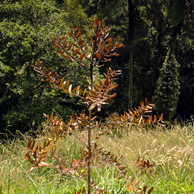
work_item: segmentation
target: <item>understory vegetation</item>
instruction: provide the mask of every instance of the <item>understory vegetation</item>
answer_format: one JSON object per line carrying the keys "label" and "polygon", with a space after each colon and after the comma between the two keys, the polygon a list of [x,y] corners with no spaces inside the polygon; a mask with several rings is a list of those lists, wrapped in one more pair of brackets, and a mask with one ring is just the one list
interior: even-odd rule
{"label": "understory vegetation", "polygon": [[[194,145],[194,127],[192,122],[183,126],[177,125],[170,126],[167,128],[158,127],[148,130],[141,130],[141,127],[129,129],[127,127],[123,128],[115,128],[111,133],[101,137],[101,145],[107,148],[119,156],[123,155],[121,162],[127,166],[127,176],[140,180],[140,186],[147,185],[147,188],[154,187],[153,193],[161,194],[184,193],[194,193],[194,184],[192,180],[194,179],[194,151],[193,153]],[[23,160],[25,153],[22,149],[26,148],[26,144],[31,136],[30,132],[23,134],[18,132],[14,140],[7,140],[0,143],[0,194],[19,194],[23,193],[58,194],[56,193],[73,194],[75,187],[77,192],[82,186],[88,184],[80,179],[76,179],[76,175],[70,177],[59,173],[56,169],[52,168],[52,161],[51,165],[45,168],[36,169],[30,173],[25,173],[30,167],[28,160]],[[105,188],[108,192],[116,194],[131,193],[125,189],[123,179],[118,180],[114,170],[106,167],[94,168],[92,172],[94,179],[98,182],[100,187]],[[70,136],[67,138],[61,139],[59,143],[58,149],[63,152],[67,159],[79,157],[80,154],[79,149],[84,146],[74,136]],[[154,176],[149,172],[140,171],[133,162],[138,158],[148,160],[156,165],[151,169]],[[80,138],[85,138],[86,136],[85,132],[78,133]],[[98,127],[93,130],[92,133],[96,133],[102,129]],[[37,137],[41,138],[43,132],[37,131]],[[43,129],[47,127],[43,122]]]}

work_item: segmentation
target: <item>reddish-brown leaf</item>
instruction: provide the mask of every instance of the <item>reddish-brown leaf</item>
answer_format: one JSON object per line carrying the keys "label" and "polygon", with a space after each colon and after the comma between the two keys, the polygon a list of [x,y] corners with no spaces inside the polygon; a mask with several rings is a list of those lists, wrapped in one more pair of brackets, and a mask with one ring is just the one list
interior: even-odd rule
{"label": "reddish-brown leaf", "polygon": [[35,162],[29,155],[27,152],[26,156],[31,164],[34,164]]}
{"label": "reddish-brown leaf", "polygon": [[89,36],[90,39],[94,44],[95,42],[89,34]]}
{"label": "reddish-brown leaf", "polygon": [[121,43],[117,45],[117,48],[120,48],[124,46],[125,45]]}
{"label": "reddish-brown leaf", "polygon": [[106,132],[101,132],[103,133],[99,133],[99,136],[106,134]]}
{"label": "reddish-brown leaf", "polygon": [[55,53],[64,53],[64,51],[55,51]]}
{"label": "reddish-brown leaf", "polygon": [[68,49],[66,50],[69,51],[71,49],[74,43],[72,41],[69,45]]}
{"label": "reddish-brown leaf", "polygon": [[29,148],[31,144],[32,141],[31,138],[28,140],[28,144],[27,147]]}
{"label": "reddish-brown leaf", "polygon": [[73,33],[68,32],[68,34],[74,38],[76,37],[72,34]]}
{"label": "reddish-brown leaf", "polygon": [[86,45],[87,41],[86,39],[84,42],[85,43],[83,43],[81,48],[84,49],[82,48]]}
{"label": "reddish-brown leaf", "polygon": [[55,72],[54,74],[54,78],[57,79],[58,78],[58,74]]}
{"label": "reddish-brown leaf", "polygon": [[105,50],[109,50],[108,49],[104,41],[103,40],[103,45],[105,49]]}
{"label": "reddish-brown leaf", "polygon": [[103,90],[103,88],[99,86],[99,85],[95,83],[94,86],[95,84],[96,89],[100,90],[99,91]]}
{"label": "reddish-brown leaf", "polygon": [[61,57],[68,58],[69,58],[71,57],[63,54],[62,53]]}
{"label": "reddish-brown leaf", "polygon": [[51,74],[52,76],[53,71],[52,71],[48,74],[48,78],[50,78]]}
{"label": "reddish-brown leaf", "polygon": [[36,65],[38,68],[40,65],[43,61],[39,61]]}
{"label": "reddish-brown leaf", "polygon": [[107,86],[109,85],[109,80],[107,76],[105,82],[104,80],[104,85]]}
{"label": "reddish-brown leaf", "polygon": [[93,53],[94,52],[96,51],[96,47],[94,45],[92,48]]}
{"label": "reddish-brown leaf", "polygon": [[150,194],[153,190],[153,187],[151,187],[148,191],[148,193],[146,194]]}
{"label": "reddish-brown leaf", "polygon": [[51,41],[56,42],[54,39],[50,38],[49,38]]}
{"label": "reddish-brown leaf", "polygon": [[94,31],[95,31],[95,29],[92,22],[91,21],[91,25]]}
{"label": "reddish-brown leaf", "polygon": [[31,151],[35,145],[35,140],[33,140],[30,142],[30,146],[28,147]]}
{"label": "reddish-brown leaf", "polygon": [[147,188],[147,186],[144,186],[143,189],[144,192],[146,192]]}
{"label": "reddish-brown leaf", "polygon": [[78,39],[81,34],[81,30],[77,33],[76,38]]}
{"label": "reddish-brown leaf", "polygon": [[68,42],[65,41],[67,40],[64,40],[63,45],[63,49],[65,49],[68,43]]}
{"label": "reddish-brown leaf", "polygon": [[102,47],[100,47],[100,49],[103,55],[105,55],[105,53]]}
{"label": "reddish-brown leaf", "polygon": [[138,185],[140,181],[138,180],[132,185],[137,186]]}
{"label": "reddish-brown leaf", "polygon": [[60,40],[60,43],[66,36],[65,34]]}
{"label": "reddish-brown leaf", "polygon": [[76,49],[73,56],[75,56],[79,53],[80,55],[79,49],[80,51],[79,47],[78,49]]}
{"label": "reddish-brown leaf", "polygon": [[33,170],[35,167],[31,167],[30,170],[29,170],[24,173],[27,173]]}
{"label": "reddish-brown leaf", "polygon": [[112,47],[113,46],[112,41],[112,39],[110,38],[108,38],[109,45]]}
{"label": "reddish-brown leaf", "polygon": [[125,169],[127,167],[123,166],[119,166],[118,169],[121,170]]}
{"label": "reddish-brown leaf", "polygon": [[132,191],[139,190],[133,186],[127,189],[128,191]]}
{"label": "reddish-brown leaf", "polygon": [[97,16],[95,14],[95,18],[94,16],[93,20],[95,23],[96,25],[97,23]]}
{"label": "reddish-brown leaf", "polygon": [[104,148],[103,146],[99,148],[97,149],[100,150]]}
{"label": "reddish-brown leaf", "polygon": [[62,120],[61,118],[60,120],[56,122],[56,125],[60,125],[60,124]]}
{"label": "reddish-brown leaf", "polygon": [[96,53],[96,57],[99,59],[101,59],[101,55],[98,53]]}
{"label": "reddish-brown leaf", "polygon": [[145,100],[145,105],[148,105],[148,102],[146,97]]}
{"label": "reddish-brown leaf", "polygon": [[111,62],[111,59],[106,59],[104,60],[102,61],[104,62]]}
{"label": "reddish-brown leaf", "polygon": [[116,52],[112,54],[112,56],[116,56],[116,57],[121,55]]}
{"label": "reddish-brown leaf", "polygon": [[55,48],[59,48],[60,46],[55,44],[53,47]]}
{"label": "reddish-brown leaf", "polygon": [[70,29],[73,31],[72,26],[69,24]]}
{"label": "reddish-brown leaf", "polygon": [[86,59],[86,54],[84,53],[82,53],[79,59],[79,61],[82,61],[85,56]]}
{"label": "reddish-brown leaf", "polygon": [[59,42],[59,35],[57,33],[57,42]]}
{"label": "reddish-brown leaf", "polygon": [[134,177],[132,177],[131,182],[132,184],[134,180]]}
{"label": "reddish-brown leaf", "polygon": [[73,30],[74,35],[80,27],[80,24],[78,27]]}
{"label": "reddish-brown leaf", "polygon": [[82,41],[83,36],[81,36],[78,43],[79,45],[83,42]]}

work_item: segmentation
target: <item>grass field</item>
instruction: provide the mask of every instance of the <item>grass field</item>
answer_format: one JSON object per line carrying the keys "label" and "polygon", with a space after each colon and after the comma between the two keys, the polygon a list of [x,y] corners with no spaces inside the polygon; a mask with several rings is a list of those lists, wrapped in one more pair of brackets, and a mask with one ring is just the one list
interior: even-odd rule
{"label": "grass field", "polygon": [[[117,155],[124,155],[120,162],[128,166],[127,167],[128,176],[135,177],[135,180],[140,180],[140,186],[154,187],[153,193],[157,194],[194,193],[194,126],[192,124],[183,126],[175,125],[168,128],[156,128],[148,131],[144,131],[133,129],[132,130],[117,128],[113,133],[101,137],[99,141],[100,144]],[[54,163],[48,167],[40,169],[36,169],[29,173],[25,173],[30,167],[28,161],[23,159],[26,151],[23,151],[26,147],[30,134],[22,134],[18,133],[17,137],[13,140],[9,140],[0,144],[0,194],[20,194],[24,193],[29,194],[33,194],[37,193],[44,194],[73,194],[76,189],[79,190],[86,182],[77,178],[59,174],[57,170],[51,167],[55,164]],[[123,179],[117,180],[113,167],[109,166],[106,166],[101,168],[94,168],[92,174],[95,181],[99,183],[99,187],[105,188],[111,193],[116,194],[133,193],[126,190]],[[75,158],[79,156],[79,150],[82,145],[73,136],[69,136],[61,141],[58,149],[62,151],[62,154],[68,158]],[[148,159],[152,162],[156,162],[153,168],[154,178],[148,173],[146,174],[135,166],[131,165],[131,162],[137,160],[138,157]],[[84,137],[84,133],[80,134]]]}

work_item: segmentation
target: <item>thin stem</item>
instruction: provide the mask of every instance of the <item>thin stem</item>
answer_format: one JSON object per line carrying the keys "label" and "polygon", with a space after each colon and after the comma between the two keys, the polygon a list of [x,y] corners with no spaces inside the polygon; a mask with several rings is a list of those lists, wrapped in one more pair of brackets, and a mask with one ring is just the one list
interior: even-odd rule
{"label": "thin stem", "polygon": [[[91,192],[91,168],[90,166],[91,156],[92,158],[91,153],[91,124],[92,110],[89,110],[89,121],[88,136],[88,158],[87,162],[88,172],[88,194],[92,193]],[[93,88],[93,66],[94,65],[90,64],[90,75],[91,87],[91,91]]]}
{"label": "thin stem", "polygon": [[88,171],[88,194],[92,193],[91,192],[91,186],[90,188],[91,184],[91,170],[90,172],[91,168],[90,166],[91,154],[91,115],[92,113],[90,109],[89,111],[89,121],[88,136],[88,159],[87,163]]}

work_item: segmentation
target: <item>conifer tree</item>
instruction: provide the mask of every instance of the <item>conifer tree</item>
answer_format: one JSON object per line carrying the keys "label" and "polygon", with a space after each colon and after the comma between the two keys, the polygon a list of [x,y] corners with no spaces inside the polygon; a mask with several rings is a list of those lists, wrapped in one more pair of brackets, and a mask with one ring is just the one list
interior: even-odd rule
{"label": "conifer tree", "polygon": [[158,80],[157,83],[157,87],[155,92],[154,101],[156,105],[156,110],[160,113],[164,113],[164,118],[167,120],[171,120],[176,113],[177,104],[179,97],[179,92],[180,84],[179,80],[178,63],[176,59],[175,58],[174,53],[170,50],[169,50],[166,56],[165,61],[163,64],[163,66],[160,71],[160,75]]}

